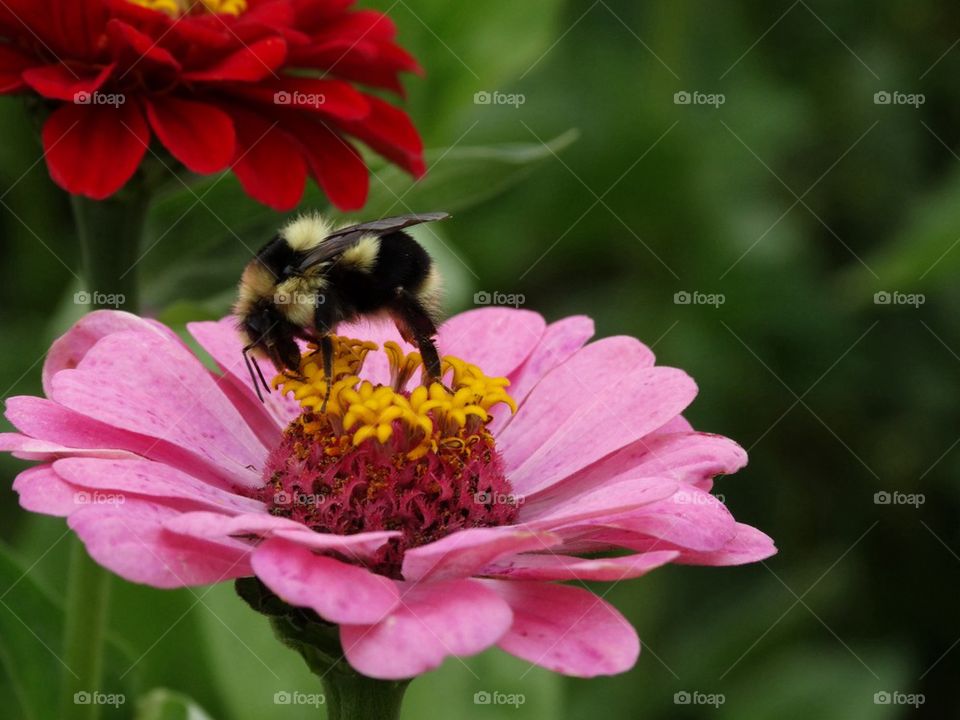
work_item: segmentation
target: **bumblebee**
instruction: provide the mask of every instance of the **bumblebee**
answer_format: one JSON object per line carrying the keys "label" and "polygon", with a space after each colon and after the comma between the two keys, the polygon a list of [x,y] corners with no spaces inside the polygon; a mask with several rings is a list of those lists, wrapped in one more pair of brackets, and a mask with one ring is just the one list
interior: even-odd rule
{"label": "bumblebee", "polygon": [[321,352],[329,397],[334,347],[330,336],[339,323],[384,313],[392,318],[404,340],[418,347],[423,360],[427,382],[438,381],[441,375],[440,358],[434,341],[439,314],[440,276],[428,252],[403,230],[418,224],[448,219],[445,212],[398,216],[337,229],[319,214],[301,216],[288,224],[256,254],[243,271],[234,310],[244,342],[243,357],[261,402],[260,385],[269,393],[270,388],[256,360],[257,354],[272,361],[279,371],[298,375],[301,357],[298,339],[316,343]]}

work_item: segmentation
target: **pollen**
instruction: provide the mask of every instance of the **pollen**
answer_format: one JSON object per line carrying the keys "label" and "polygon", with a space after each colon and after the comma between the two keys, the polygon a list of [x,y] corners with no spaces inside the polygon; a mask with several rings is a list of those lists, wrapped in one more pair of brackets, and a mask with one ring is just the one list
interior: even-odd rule
{"label": "pollen", "polygon": [[[271,452],[264,470],[264,484],[261,497],[273,514],[297,520],[318,532],[345,534],[383,530],[398,530],[403,537],[387,545],[372,565],[376,571],[398,577],[404,551],[463,528],[495,526],[514,522],[521,500],[514,497],[488,424],[496,412],[517,411],[505,378],[487,377],[479,367],[452,356],[442,357],[442,380],[425,385],[413,382],[418,371],[423,378],[423,363],[418,353],[405,353],[396,343],[386,342],[381,350],[373,343],[334,336],[333,370],[328,391],[321,353],[315,347],[302,358],[297,377],[279,375],[273,385],[299,402],[301,413],[284,431],[280,444]],[[386,366],[380,365],[380,382],[364,378],[364,362],[377,350],[385,354]]]}
{"label": "pollen", "polygon": [[238,16],[247,10],[247,0],[127,0],[135,5],[162,12],[173,17],[178,17],[189,14],[197,14],[208,13]]}

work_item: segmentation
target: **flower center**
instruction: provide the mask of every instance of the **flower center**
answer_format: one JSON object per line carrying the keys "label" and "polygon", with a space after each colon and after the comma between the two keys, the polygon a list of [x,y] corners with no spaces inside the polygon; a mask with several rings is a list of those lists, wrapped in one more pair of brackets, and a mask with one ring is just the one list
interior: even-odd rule
{"label": "flower center", "polygon": [[247,0],[127,0],[135,4],[150,9],[159,11],[174,17],[178,17],[188,14],[199,14],[203,13],[224,14],[238,16],[247,10]]}
{"label": "flower center", "polygon": [[375,384],[359,376],[367,355],[379,348],[373,343],[334,337],[334,365],[329,397],[320,354],[315,349],[301,359],[299,379],[279,375],[273,383],[298,401],[303,411],[284,431],[280,444],[270,453],[264,471],[262,498],[272,514],[297,520],[318,532],[344,535],[381,530],[399,531],[403,536],[386,545],[369,565],[378,572],[398,577],[404,550],[433,541],[463,528],[505,525],[514,522],[519,508],[489,429],[490,409],[501,404],[517,410],[506,390],[508,379],[487,377],[479,368],[452,356],[442,358],[443,376],[450,388],[440,383],[406,389],[422,362],[419,353],[404,354],[398,345],[388,341],[383,348],[390,366],[390,385]]}

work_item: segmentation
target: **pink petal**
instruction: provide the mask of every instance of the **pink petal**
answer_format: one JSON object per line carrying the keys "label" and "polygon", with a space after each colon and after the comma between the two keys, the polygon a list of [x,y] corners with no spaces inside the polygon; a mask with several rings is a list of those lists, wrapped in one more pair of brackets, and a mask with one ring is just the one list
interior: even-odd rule
{"label": "pink petal", "polygon": [[377,623],[399,603],[399,594],[396,583],[385,577],[374,574],[363,568],[318,555],[292,542],[276,539],[266,542],[256,549],[253,559],[253,569],[259,578],[285,601],[293,605],[312,609],[328,621],[339,624]]}
{"label": "pink petal", "polygon": [[[590,318],[583,316],[572,316],[550,324],[546,328],[538,344],[524,362],[508,375],[511,382],[508,391],[517,403],[521,404],[532,389],[547,372],[568,359],[588,341],[594,333],[594,323]],[[496,436],[513,416],[508,413],[500,413],[494,417],[489,427]]]}
{"label": "pink petal", "polygon": [[590,488],[614,482],[620,479],[654,476],[671,478],[679,483],[698,484],[720,474],[732,474],[744,466],[747,460],[746,453],[739,445],[725,437],[704,433],[676,433],[672,434],[647,436],[569,477],[527,498],[524,508],[524,512],[535,512],[544,507],[561,505]]}
{"label": "pink petal", "polygon": [[261,483],[253,469],[259,467],[268,452],[197,359],[183,346],[143,332],[122,332],[103,338],[85,355],[76,369],[60,371],[52,380],[52,399],[69,408],[113,426],[191,448],[223,467],[232,469],[239,481],[257,488]]}
{"label": "pink petal", "polygon": [[510,631],[497,643],[503,650],[532,663],[556,672],[579,677],[617,674],[630,669],[636,663],[640,649],[639,640],[634,629],[618,611],[601,599],[582,588],[542,583],[486,580],[485,584],[503,597],[514,611],[514,621]]}
{"label": "pink petal", "polygon": [[336,552],[346,556],[362,560],[370,558],[389,540],[401,534],[394,531],[367,532],[344,536],[316,532],[297,522],[286,518],[273,516],[265,512],[257,512],[230,517],[220,513],[198,511],[184,513],[166,522],[165,527],[176,533],[202,539],[219,539],[235,537],[262,538],[281,538],[313,550]]}
{"label": "pink petal", "polygon": [[144,459],[132,459],[117,460],[74,457],[58,460],[53,465],[55,472],[63,479],[79,487],[147,497],[165,505],[164,500],[176,500],[187,501],[177,506],[193,509],[214,509],[228,514],[258,512],[266,512],[264,505],[258,501],[220,489],[170,466]]}
{"label": "pink petal", "polygon": [[717,566],[740,565],[759,561],[767,558],[777,553],[777,549],[772,539],[761,531],[748,525],[737,523],[735,537],[720,549],[714,551],[702,552],[685,551],[681,553],[676,562],[682,564]]}
{"label": "pink petal", "polygon": [[493,645],[510,627],[513,618],[509,607],[495,592],[474,580],[452,580],[435,583],[402,583],[403,593],[400,604],[385,620],[374,625],[343,625],[340,631],[341,642],[349,663],[362,674],[378,679],[400,679],[414,677],[437,667],[448,656],[462,657],[475,654]]}
{"label": "pink petal", "polygon": [[65,518],[80,507],[77,503],[77,488],[67,483],[54,472],[50,465],[42,465],[27,469],[18,475],[13,484],[13,490],[18,493],[20,506],[29,511]]}
{"label": "pink petal", "polygon": [[92,558],[101,565],[130,581],[164,588],[209,584],[253,574],[249,562],[250,546],[237,541],[208,542],[169,533],[162,525],[165,521],[177,515],[178,511],[144,501],[128,499],[121,505],[91,505],[72,514],[67,523],[80,536]]}
{"label": "pink petal", "polygon": [[42,376],[44,393],[49,397],[52,392],[51,379],[59,370],[75,368],[90,349],[102,338],[113,333],[127,331],[152,332],[178,343],[180,339],[170,329],[158,322],[142,318],[128,312],[107,310],[96,310],[82,317],[63,335],[52,344],[45,359]]}
{"label": "pink petal", "polygon": [[[249,401],[245,406],[244,417],[255,418],[261,423],[259,415],[265,415],[275,430],[284,428],[299,415],[299,406],[295,401],[276,392],[265,394],[263,403],[258,399],[251,379],[242,358],[243,343],[236,329],[234,318],[225,318],[219,321],[195,322],[186,324],[188,331],[214,360],[223,372],[226,382],[240,389]],[[269,361],[258,359],[268,383],[277,372]]]}
{"label": "pink petal", "polygon": [[572,496],[567,502],[553,506],[542,506],[529,510],[523,505],[520,510],[520,520],[526,526],[549,530],[596,519],[599,524],[611,518],[621,517],[630,511],[638,512],[654,503],[658,507],[668,498],[675,496],[678,486],[674,480],[667,478],[648,477],[644,478],[629,478],[590,489],[579,495]]}
{"label": "pink petal", "polygon": [[539,554],[527,554],[517,555],[507,560],[500,560],[482,569],[483,575],[513,580],[560,581],[617,581],[639,577],[654,569],[673,561],[681,554],[677,551],[657,551],[624,556],[596,559],[587,559],[563,555]]}
{"label": "pink petal", "polygon": [[66,454],[82,453],[102,457],[116,457],[130,453],[173,466],[189,474],[228,489],[233,489],[238,483],[258,488],[262,482],[256,473],[247,468],[238,473],[233,466],[224,467],[186,448],[173,443],[119,429],[70,410],[44,398],[19,396],[7,399],[6,418],[25,435],[50,444],[67,448]]}
{"label": "pink petal", "polygon": [[663,426],[650,434],[653,435],[688,432],[694,432],[693,426],[682,416],[678,415]]}
{"label": "pink petal", "polygon": [[485,565],[505,556],[523,552],[546,550],[559,542],[560,538],[549,533],[513,527],[473,528],[460,531],[428,544],[406,551],[403,563],[403,576],[405,580],[444,579],[459,577],[468,577]]}
{"label": "pink petal", "polygon": [[683,372],[674,368],[637,366],[645,349],[641,344],[632,345],[617,337],[586,346],[565,363],[551,371],[534,389],[516,416],[499,437],[499,442],[514,489],[521,494],[530,494],[549,486],[651,432],[682,411],[696,395],[696,384]]}
{"label": "pink petal", "polygon": [[472,310],[454,316],[440,327],[438,335],[438,346],[441,354],[450,354],[465,360],[480,367],[486,375],[494,377],[507,376],[521,365],[534,350],[543,336],[546,324],[542,316],[531,311],[497,307]]}
{"label": "pink petal", "polygon": [[62,445],[58,443],[35,439],[19,433],[0,433],[0,451],[7,452],[20,459],[47,462],[67,456],[85,456],[122,459],[137,459],[137,455],[124,450],[73,448]]}

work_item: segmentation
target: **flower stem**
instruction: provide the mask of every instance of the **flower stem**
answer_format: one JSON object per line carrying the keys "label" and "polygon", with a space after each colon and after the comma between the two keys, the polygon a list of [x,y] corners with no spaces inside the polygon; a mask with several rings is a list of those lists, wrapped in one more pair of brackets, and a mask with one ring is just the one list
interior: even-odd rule
{"label": "flower stem", "polygon": [[[120,308],[135,312],[139,303],[135,267],[139,254],[150,194],[136,178],[125,190],[108,200],[97,202],[78,197],[72,197],[75,220],[82,251],[82,274],[85,285],[76,301],[89,303],[90,310],[103,307]],[[62,720],[96,720],[101,706],[95,703],[76,703],[74,697],[79,692],[119,692],[117,688],[102,688],[104,643],[110,584],[110,574],[90,558],[80,540],[72,536],[66,601],[63,652],[64,669],[60,703]]]}

